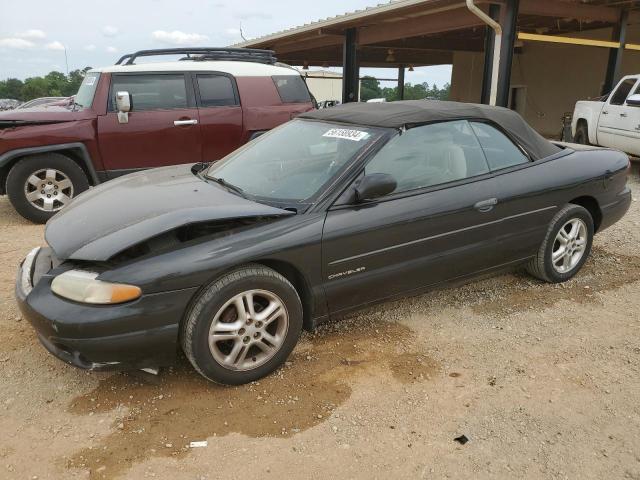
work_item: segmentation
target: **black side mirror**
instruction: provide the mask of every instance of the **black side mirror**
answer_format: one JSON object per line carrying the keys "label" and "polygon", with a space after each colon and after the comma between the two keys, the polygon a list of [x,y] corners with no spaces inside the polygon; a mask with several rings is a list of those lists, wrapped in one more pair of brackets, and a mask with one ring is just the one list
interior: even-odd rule
{"label": "black side mirror", "polygon": [[397,183],[394,177],[388,174],[380,173],[365,175],[360,181],[356,187],[355,194],[355,199],[357,203],[369,200],[373,200],[387,195],[393,192],[397,187]]}

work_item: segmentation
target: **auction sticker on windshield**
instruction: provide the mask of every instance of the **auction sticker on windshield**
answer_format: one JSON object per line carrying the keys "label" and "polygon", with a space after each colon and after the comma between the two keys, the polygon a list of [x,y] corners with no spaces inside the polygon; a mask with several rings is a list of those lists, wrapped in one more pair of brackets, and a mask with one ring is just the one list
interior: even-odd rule
{"label": "auction sticker on windshield", "polygon": [[322,137],[346,139],[353,141],[360,141],[365,139],[369,137],[369,133],[363,131],[352,129],[346,129],[334,128],[325,133]]}

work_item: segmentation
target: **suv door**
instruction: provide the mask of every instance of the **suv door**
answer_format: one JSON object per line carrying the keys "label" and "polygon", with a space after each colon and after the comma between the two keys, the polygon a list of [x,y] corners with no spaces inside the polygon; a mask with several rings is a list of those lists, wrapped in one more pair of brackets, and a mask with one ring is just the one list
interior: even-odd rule
{"label": "suv door", "polygon": [[628,114],[630,107],[626,106],[626,100],[630,95],[637,82],[637,78],[626,78],[621,81],[609,98],[604,106],[598,122],[597,139],[599,145],[629,151],[629,147],[634,147],[630,144],[635,141],[629,137],[630,133],[630,128]]}
{"label": "suv door", "polygon": [[202,161],[209,162],[218,160],[240,147],[243,143],[243,114],[239,99],[238,91],[233,77],[229,75],[220,73],[193,73],[192,77],[199,111],[200,127],[202,138]]}
{"label": "suv door", "polygon": [[[106,115],[98,117],[98,142],[104,165],[110,177],[114,177],[132,170],[186,163],[193,163],[201,161],[201,137],[198,123],[199,119],[192,86],[181,71],[170,73],[116,73],[112,74],[107,111]],[[131,96],[131,109],[127,123],[119,123],[115,105],[116,92],[127,91]]]}
{"label": "suv door", "polygon": [[496,187],[479,144],[467,121],[454,121],[412,128],[391,140],[365,165],[364,174],[383,173],[392,175],[399,184],[393,193],[376,201],[352,205],[341,205],[340,199],[328,212],[323,233],[322,255],[324,280],[329,309],[335,313],[489,269],[500,263],[494,229],[497,218],[494,210]]}

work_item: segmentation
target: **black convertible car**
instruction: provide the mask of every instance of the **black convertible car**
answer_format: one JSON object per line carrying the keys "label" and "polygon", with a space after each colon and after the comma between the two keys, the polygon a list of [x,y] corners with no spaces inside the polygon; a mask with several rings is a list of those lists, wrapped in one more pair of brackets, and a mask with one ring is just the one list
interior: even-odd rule
{"label": "black convertible car", "polygon": [[23,314],[33,324],[43,345],[54,355],[78,367],[91,369],[142,368],[171,364],[181,348],[198,372],[212,381],[239,385],[265,376],[282,364],[294,347],[303,328],[311,329],[321,321],[371,304],[523,264],[531,274],[547,282],[565,282],[579,271],[589,255],[594,233],[601,232],[625,215],[632,198],[626,185],[629,163],[626,154],[604,149],[552,144],[533,131],[516,112],[495,107],[432,101],[354,104],[307,113],[254,141],[215,164],[162,168],[130,175],[85,192],[46,225],[47,247],[33,249],[18,271],[16,294]]}

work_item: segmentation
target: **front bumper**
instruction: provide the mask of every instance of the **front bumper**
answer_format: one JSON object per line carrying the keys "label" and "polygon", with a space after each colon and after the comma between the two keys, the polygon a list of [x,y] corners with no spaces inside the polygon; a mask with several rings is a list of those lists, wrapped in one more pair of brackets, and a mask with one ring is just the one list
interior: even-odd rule
{"label": "front bumper", "polygon": [[52,293],[50,286],[53,279],[58,272],[49,249],[39,249],[19,267],[15,290],[17,302],[22,314],[34,327],[43,346],[56,357],[79,368],[95,370],[115,370],[154,367],[169,365],[175,362],[179,346],[179,326],[185,310],[197,289],[193,288],[183,290],[144,295],[135,301],[124,304],[103,306],[86,305],[66,300]]}

